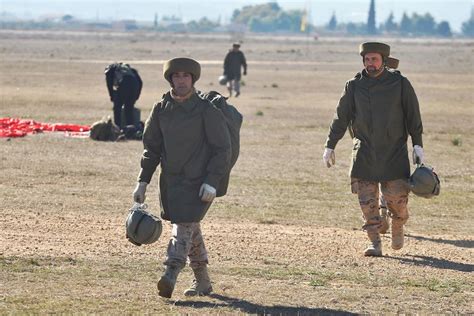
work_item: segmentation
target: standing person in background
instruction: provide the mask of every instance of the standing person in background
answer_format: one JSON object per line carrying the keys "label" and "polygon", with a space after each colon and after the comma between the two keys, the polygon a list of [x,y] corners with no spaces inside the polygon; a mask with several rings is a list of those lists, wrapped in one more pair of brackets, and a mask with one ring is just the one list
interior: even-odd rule
{"label": "standing person in background", "polygon": [[230,170],[231,160],[231,141],[224,114],[209,101],[200,97],[193,86],[200,77],[201,69],[199,62],[189,58],[175,58],[166,62],[163,67],[164,78],[171,84],[171,90],[165,94],[162,100],[155,104],[145,126],[143,137],[144,150],[141,160],[141,168],[133,195],[134,202],[144,203],[146,189],[158,165],[161,164],[160,185],[161,217],[172,223],[172,234],[167,250],[167,256],[164,264],[166,269],[158,283],[159,296],[168,298],[172,295],[178,275],[188,260],[196,278],[191,287],[184,292],[185,296],[207,295],[213,291],[207,269],[208,257],[201,231],[200,223],[216,196],[220,196],[221,181]]}
{"label": "standing person in background", "polygon": [[232,95],[232,91],[235,91],[235,97],[238,97],[240,94],[240,90],[241,70],[243,66],[243,75],[247,75],[247,66],[246,59],[242,51],[240,51],[240,43],[234,43],[232,48],[227,54],[224,61],[224,74],[227,79],[227,86],[229,93],[229,97],[233,96]]}
{"label": "standing person in background", "polygon": [[417,98],[411,83],[397,71],[387,69],[386,64],[390,54],[390,45],[374,42],[368,42],[360,45],[359,51],[365,68],[346,84],[330,128],[323,155],[323,161],[329,167],[335,164],[335,148],[338,141],[342,138],[349,126],[353,137],[353,148],[351,168],[351,184],[352,192],[357,194],[365,221],[363,228],[368,234],[370,244],[363,254],[367,256],[382,256],[382,247],[379,229],[382,224],[379,208],[379,184],[388,208],[392,214],[392,248],[396,250],[401,249],[404,243],[404,225],[409,217],[407,208],[409,189],[406,181],[410,176],[407,141],[410,134],[413,146],[413,163],[423,163],[424,156],[422,138],[423,127]]}
{"label": "standing person in background", "polygon": [[[129,65],[124,63],[112,63],[106,67],[105,72],[107,87],[110,99],[113,103],[114,123],[120,128],[131,125],[137,125],[134,119],[134,108],[135,102],[139,99],[141,92],[143,83],[137,71]],[[125,120],[125,124],[122,124],[122,107],[124,107]],[[139,125],[134,127],[139,128]]]}

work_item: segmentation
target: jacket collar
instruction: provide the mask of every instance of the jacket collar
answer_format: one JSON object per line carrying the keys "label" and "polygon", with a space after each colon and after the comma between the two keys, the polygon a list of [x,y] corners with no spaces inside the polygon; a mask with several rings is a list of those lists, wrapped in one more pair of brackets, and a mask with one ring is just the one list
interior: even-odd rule
{"label": "jacket collar", "polygon": [[166,102],[171,104],[173,109],[177,108],[181,108],[188,112],[192,111],[196,106],[199,100],[195,90],[193,88],[193,90],[189,97],[184,100],[180,102],[175,99],[172,94],[171,90],[166,93],[165,98]]}
{"label": "jacket collar", "polygon": [[196,106],[198,102],[198,98],[195,92],[193,92],[193,93],[188,99],[181,103],[177,103],[177,105],[181,106],[186,112],[191,112]]}
{"label": "jacket collar", "polygon": [[361,79],[367,80],[370,82],[381,82],[385,80],[387,78],[388,74],[388,71],[385,67],[383,71],[378,77],[373,78],[368,75],[366,70],[364,68],[361,72],[362,75]]}

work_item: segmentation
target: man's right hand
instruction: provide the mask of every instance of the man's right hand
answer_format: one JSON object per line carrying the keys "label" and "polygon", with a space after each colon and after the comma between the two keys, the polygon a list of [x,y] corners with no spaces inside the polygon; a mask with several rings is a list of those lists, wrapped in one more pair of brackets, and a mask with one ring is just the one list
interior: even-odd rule
{"label": "man's right hand", "polygon": [[142,204],[143,203],[144,203],[146,196],[145,197],[146,189],[148,183],[144,182],[138,182],[133,193],[133,198],[134,202]]}
{"label": "man's right hand", "polygon": [[325,150],[323,154],[323,161],[329,169],[332,165],[335,165],[335,154],[334,150],[329,148],[325,148]]}
{"label": "man's right hand", "polygon": [[200,188],[199,195],[200,196],[202,201],[205,202],[211,203],[213,200],[216,196],[216,189],[210,185],[203,183]]}
{"label": "man's right hand", "polygon": [[422,147],[418,145],[414,145],[413,152],[413,164],[423,164],[424,162],[424,151]]}

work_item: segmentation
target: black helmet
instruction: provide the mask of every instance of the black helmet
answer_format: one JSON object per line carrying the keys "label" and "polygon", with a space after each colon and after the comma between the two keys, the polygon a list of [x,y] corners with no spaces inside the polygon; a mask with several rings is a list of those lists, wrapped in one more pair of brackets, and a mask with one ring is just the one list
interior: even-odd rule
{"label": "black helmet", "polygon": [[154,215],[146,211],[146,205],[136,203],[130,210],[129,214],[126,220],[126,238],[132,243],[138,246],[142,244],[149,244],[153,243],[158,240],[162,232],[162,223],[160,219]]}
{"label": "black helmet", "polygon": [[412,174],[409,179],[409,185],[411,190],[415,195],[426,198],[430,198],[436,196],[440,194],[440,181],[436,173],[434,172],[432,167],[422,164],[416,168]]}

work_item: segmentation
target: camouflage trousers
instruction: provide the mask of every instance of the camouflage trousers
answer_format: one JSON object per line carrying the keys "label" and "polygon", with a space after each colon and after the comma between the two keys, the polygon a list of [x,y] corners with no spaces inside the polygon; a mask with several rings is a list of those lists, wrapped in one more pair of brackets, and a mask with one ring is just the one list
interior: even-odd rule
{"label": "camouflage trousers", "polygon": [[208,261],[207,251],[205,247],[203,238],[199,222],[194,222],[190,223],[176,223],[172,224],[172,235],[169,242],[167,250],[167,256],[164,264],[170,266],[184,267],[188,258],[192,268],[197,268],[203,265],[207,265]]}
{"label": "camouflage trousers", "polygon": [[[367,181],[359,179],[352,179],[351,184],[352,184],[353,192],[358,194],[359,203],[362,210],[364,221],[363,229],[369,232],[377,232],[381,226],[381,217],[379,211],[379,182],[373,181]],[[402,179],[380,182],[380,188],[387,207],[391,214],[392,218],[392,223],[397,222],[401,224],[405,224],[409,217],[407,204],[409,191],[406,181]],[[354,186],[356,186],[356,190],[354,190]]]}
{"label": "camouflage trousers", "polygon": [[229,80],[227,83],[227,87],[229,91],[230,91],[234,90],[236,93],[240,93],[240,80],[234,79],[233,80]]}

